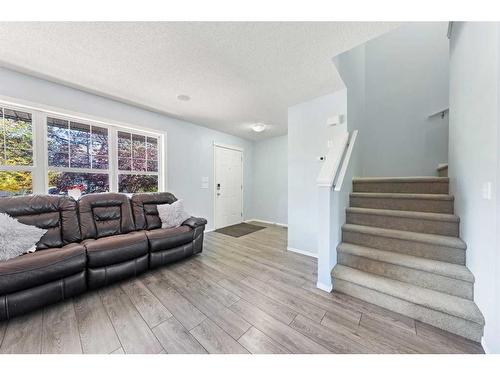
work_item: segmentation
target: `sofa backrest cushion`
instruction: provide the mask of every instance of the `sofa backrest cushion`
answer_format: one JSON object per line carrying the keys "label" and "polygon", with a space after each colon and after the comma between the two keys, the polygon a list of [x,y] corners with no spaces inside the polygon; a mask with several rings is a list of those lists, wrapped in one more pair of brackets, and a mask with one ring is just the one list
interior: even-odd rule
{"label": "sofa backrest cushion", "polygon": [[162,227],[162,223],[157,210],[157,205],[162,204],[170,204],[178,200],[173,194],[166,192],[162,192],[160,193],[142,193],[134,194],[131,199],[136,228],[138,230],[146,229],[148,230],[157,229]]}
{"label": "sofa backrest cushion", "polygon": [[26,196],[6,197],[0,198],[0,212],[5,213],[15,218],[21,223],[29,225],[34,225],[48,231],[41,238],[37,245],[38,250],[61,247],[70,243],[79,242],[81,238],[76,206],[76,202],[71,198],[66,196],[46,195],[30,195]]}
{"label": "sofa backrest cushion", "polygon": [[135,230],[135,226],[131,209],[130,201],[127,195],[118,193],[95,193],[82,196],[78,202],[78,206],[80,222],[80,226],[83,239],[98,238],[114,235],[128,233]]}

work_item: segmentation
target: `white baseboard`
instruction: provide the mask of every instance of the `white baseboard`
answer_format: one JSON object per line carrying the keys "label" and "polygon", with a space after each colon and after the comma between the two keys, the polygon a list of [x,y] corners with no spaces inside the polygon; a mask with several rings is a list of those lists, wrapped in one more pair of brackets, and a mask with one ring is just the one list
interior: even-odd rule
{"label": "white baseboard", "polygon": [[333,285],[331,284],[328,285],[320,282],[317,282],[316,287],[317,285],[317,288],[327,292],[330,293],[333,289]]}
{"label": "white baseboard", "polygon": [[308,256],[315,258],[318,258],[318,255],[319,254],[308,251],[294,248],[290,247],[287,247],[287,250],[293,252]]}
{"label": "white baseboard", "polygon": [[249,220],[244,220],[244,222],[252,222],[252,221],[256,222],[260,222],[266,224],[275,225],[283,227],[287,227],[287,224],[280,223],[276,222],[274,222],[258,219],[247,219]]}

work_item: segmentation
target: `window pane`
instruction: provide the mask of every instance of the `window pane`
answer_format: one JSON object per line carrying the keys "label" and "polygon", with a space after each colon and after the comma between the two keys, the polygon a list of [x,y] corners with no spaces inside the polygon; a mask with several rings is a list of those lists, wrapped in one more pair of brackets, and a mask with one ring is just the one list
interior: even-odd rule
{"label": "window pane", "polygon": [[118,159],[118,169],[121,170],[126,171],[130,171],[131,169],[131,158],[129,157],[121,158],[120,156]]}
{"label": "window pane", "polygon": [[15,195],[32,194],[32,177],[31,172],[14,172],[0,171],[0,197],[10,196]]}
{"label": "window pane", "polygon": [[102,192],[106,192],[109,191],[109,178],[107,174],[89,173],[58,172],[57,172],[49,172],[49,194],[67,194],[67,190],[70,188],[79,188],[82,192],[82,194]]}
{"label": "window pane", "polygon": [[92,126],[92,169],[108,169],[108,129],[99,127]]}
{"label": "window pane", "polygon": [[135,171],[146,171],[146,137],[141,135],[133,134],[132,137],[132,154],[133,158],[132,165],[132,169]]}
{"label": "window pane", "polygon": [[2,130],[2,138],[3,154],[2,163],[6,165],[21,165],[26,166],[33,165],[33,147],[32,143],[33,139],[32,132],[32,118],[30,113],[8,109],[3,109]]}
{"label": "window pane", "polygon": [[68,121],[48,117],[47,120],[47,131],[48,153],[48,165],[55,167],[69,167],[69,138]]}
{"label": "window pane", "polygon": [[121,132],[119,130],[118,135],[118,156],[121,157],[125,158],[126,157],[130,158],[131,156],[131,150],[132,146],[131,141],[131,133]]}
{"label": "window pane", "polygon": [[70,122],[70,168],[91,168],[90,161],[90,125],[83,124],[74,122]]}
{"label": "window pane", "polygon": [[156,172],[158,171],[158,140],[155,138],[147,137],[147,171]]}
{"label": "window pane", "polygon": [[154,175],[138,175],[126,174],[122,174],[118,176],[118,184],[119,192],[128,193],[154,192],[158,192],[158,176]]}
{"label": "window pane", "polygon": [[147,165],[147,170],[150,172],[157,172],[158,170],[158,162],[155,160],[148,160]]}

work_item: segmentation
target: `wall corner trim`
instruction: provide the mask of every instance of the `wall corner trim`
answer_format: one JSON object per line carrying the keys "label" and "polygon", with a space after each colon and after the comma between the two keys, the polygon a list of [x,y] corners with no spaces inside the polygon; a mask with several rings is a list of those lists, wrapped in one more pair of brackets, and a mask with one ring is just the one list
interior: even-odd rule
{"label": "wall corner trim", "polygon": [[296,253],[311,257],[316,258],[318,258],[318,254],[310,251],[298,249],[291,247],[287,247],[287,251],[295,252]]}
{"label": "wall corner trim", "polygon": [[317,288],[329,293],[332,292],[333,289],[333,285],[331,284],[327,285],[323,283],[319,282],[317,282]]}
{"label": "wall corner trim", "polygon": [[276,222],[268,221],[260,219],[248,219],[243,221],[246,223],[253,222],[259,222],[265,224],[274,225],[283,227],[287,228],[288,226],[287,224]]}

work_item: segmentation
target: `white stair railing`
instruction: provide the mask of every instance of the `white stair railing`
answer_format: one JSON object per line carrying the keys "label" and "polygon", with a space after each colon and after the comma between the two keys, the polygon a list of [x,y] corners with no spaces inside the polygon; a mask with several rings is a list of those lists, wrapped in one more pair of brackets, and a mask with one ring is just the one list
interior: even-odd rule
{"label": "white stair railing", "polygon": [[326,160],[317,179],[319,204],[318,221],[319,228],[318,245],[318,271],[317,288],[330,292],[333,288],[331,276],[331,271],[336,263],[336,247],[341,241],[341,227],[345,221],[345,210],[349,203],[349,194],[352,189],[352,178],[358,171],[357,153],[354,148],[358,132],[357,130],[352,132],[350,140],[347,130],[335,138],[333,146],[329,150]]}

